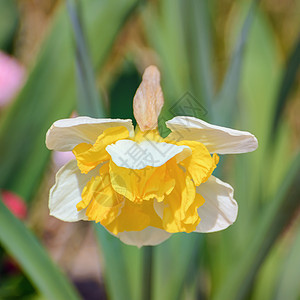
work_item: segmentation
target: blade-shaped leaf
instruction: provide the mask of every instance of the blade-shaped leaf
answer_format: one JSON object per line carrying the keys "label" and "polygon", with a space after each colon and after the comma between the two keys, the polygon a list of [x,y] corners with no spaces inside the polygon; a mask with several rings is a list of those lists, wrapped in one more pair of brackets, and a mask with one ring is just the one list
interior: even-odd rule
{"label": "blade-shaped leaf", "polygon": [[180,1],[176,0],[165,0],[157,3],[157,4],[149,2],[147,7],[143,12],[143,19],[145,27],[146,36],[151,46],[156,50],[159,55],[160,60],[157,62],[160,68],[162,75],[162,83],[165,99],[165,106],[174,104],[171,102],[178,100],[189,88],[190,83],[188,79],[189,75],[186,49],[184,39],[185,39],[183,30],[181,8]]}
{"label": "blade-shaped leaf", "polygon": [[237,103],[237,98],[241,74],[243,59],[244,50],[248,35],[249,34],[255,12],[256,7],[259,0],[253,0],[246,18],[242,29],[239,37],[226,74],[220,91],[214,104],[213,109],[213,123],[218,124],[224,126],[230,126],[234,120],[233,115],[234,117],[235,107]]}
{"label": "blade-shaped leaf", "polygon": [[299,299],[300,293],[299,279],[300,275],[300,262],[299,258],[300,246],[300,227],[298,224],[296,235],[291,248],[285,260],[284,266],[280,273],[279,280],[278,280],[276,292],[274,294],[274,299],[278,300],[283,299],[295,300]]}
{"label": "blade-shaped leaf", "polygon": [[[214,85],[212,59],[213,50],[212,41],[212,32],[209,7],[208,1],[202,0],[191,0],[183,3],[184,19],[186,41],[190,68],[191,79],[193,86],[193,90],[198,99],[205,105],[209,115],[211,111],[211,106],[214,95]],[[203,115],[197,117],[203,118]]]}
{"label": "blade-shaped leaf", "polygon": [[277,98],[273,124],[272,129],[273,127],[273,133],[275,133],[277,129],[280,118],[284,110],[289,95],[299,73],[300,63],[300,36],[295,46],[288,59],[286,67],[284,72],[283,77],[278,94]]}
{"label": "blade-shaped leaf", "polygon": [[195,267],[197,261],[197,257],[199,254],[199,250],[202,245],[203,239],[202,235],[195,233],[189,234],[175,234],[165,242],[154,249],[154,300],[169,300],[180,299],[183,291],[184,283],[190,272],[197,269]]}
{"label": "blade-shaped leaf", "polygon": [[17,7],[17,1],[13,0],[12,1],[0,0],[0,49],[7,51],[10,51],[13,43],[14,35],[16,32],[19,19],[19,17]]}
{"label": "blade-shaped leaf", "polygon": [[105,259],[104,264],[104,274],[107,286],[107,290],[111,300],[141,299],[139,292],[140,282],[141,278],[135,276],[141,265],[141,255],[140,250],[134,247],[124,245],[120,240],[110,234],[100,225],[96,223],[95,229],[101,251]]}
{"label": "blade-shaped leaf", "polygon": [[58,300],[73,299],[81,299],[73,288],[68,281],[54,265],[45,251],[31,232],[17,219],[13,216],[0,199],[0,243],[18,262],[24,271],[43,295],[48,299]]}
{"label": "blade-shaped leaf", "polygon": [[86,40],[82,26],[83,22],[80,18],[80,6],[76,0],[67,0],[67,6],[74,34],[75,43],[76,61],[77,84],[78,94],[77,110],[80,115],[94,117],[105,117],[106,114],[103,105],[103,101],[100,101],[99,93],[97,91],[95,82],[95,78],[87,45]]}
{"label": "blade-shaped leaf", "polygon": [[299,178],[300,174],[300,152],[293,161],[287,174],[281,185],[279,187],[272,200],[261,215],[260,222],[256,229],[255,235],[248,243],[249,246],[247,251],[243,255],[242,261],[239,261],[239,264],[233,267],[230,275],[226,277],[217,293],[213,299],[245,299],[245,295],[248,293],[254,278],[261,264],[279,235],[294,213],[295,209],[299,206],[298,196],[300,192]]}

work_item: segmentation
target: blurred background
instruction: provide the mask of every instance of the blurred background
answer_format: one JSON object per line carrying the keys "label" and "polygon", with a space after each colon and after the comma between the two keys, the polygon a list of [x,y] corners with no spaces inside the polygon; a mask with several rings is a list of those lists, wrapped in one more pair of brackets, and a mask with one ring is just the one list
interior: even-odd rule
{"label": "blurred background", "polygon": [[[142,249],[122,244],[99,226],[88,222],[64,223],[48,215],[48,195],[58,169],[73,157],[71,153],[50,152],[45,146],[45,134],[52,123],[58,119],[81,115],[90,115],[94,117],[133,118],[132,101],[145,67],[153,63],[160,67],[165,103],[159,122],[160,135],[168,135],[164,122],[176,115],[191,115],[216,124],[252,132],[258,138],[259,148],[253,153],[222,157],[215,174],[235,188],[235,198],[239,205],[239,215],[235,224],[223,232],[208,234],[175,234],[169,240],[154,248],[152,278],[152,299],[220,299],[224,300],[241,299],[261,300],[274,299],[300,300],[300,144],[300,1],[294,0],[229,1],[205,0],[121,0],[88,0],[82,1],[38,0],[0,0],[0,273],[0,299],[145,299],[142,287]],[[91,109],[96,102],[97,110]]]}

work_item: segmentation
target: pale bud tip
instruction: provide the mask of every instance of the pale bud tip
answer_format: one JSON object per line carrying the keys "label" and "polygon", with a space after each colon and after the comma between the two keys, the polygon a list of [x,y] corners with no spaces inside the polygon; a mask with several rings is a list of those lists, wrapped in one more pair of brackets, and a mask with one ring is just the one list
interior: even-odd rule
{"label": "pale bud tip", "polygon": [[160,73],[157,67],[153,65],[148,66],[144,72],[142,81],[136,92],[134,97],[133,104],[134,115],[137,122],[139,126],[142,131],[151,130],[157,128],[158,124],[158,117],[161,111],[164,101],[162,90],[160,84]]}

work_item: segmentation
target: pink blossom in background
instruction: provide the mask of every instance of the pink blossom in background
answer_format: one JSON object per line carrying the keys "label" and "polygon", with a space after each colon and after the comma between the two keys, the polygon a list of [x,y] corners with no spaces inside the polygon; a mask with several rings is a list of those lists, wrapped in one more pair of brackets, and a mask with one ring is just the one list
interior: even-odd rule
{"label": "pink blossom in background", "polygon": [[6,104],[15,97],[18,91],[19,91],[23,84],[25,75],[25,70],[23,66],[15,59],[5,53],[0,51],[0,107]]}
{"label": "pink blossom in background", "polygon": [[27,212],[27,208],[25,203],[23,199],[17,195],[12,192],[8,191],[1,191],[1,194],[3,202],[12,213],[18,218],[22,220],[23,220],[26,218]]}

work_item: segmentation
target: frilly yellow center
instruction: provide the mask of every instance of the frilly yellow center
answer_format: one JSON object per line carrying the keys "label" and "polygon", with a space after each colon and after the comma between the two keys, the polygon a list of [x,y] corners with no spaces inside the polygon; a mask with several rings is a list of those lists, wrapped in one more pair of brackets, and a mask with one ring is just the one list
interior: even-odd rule
{"label": "frilly yellow center", "polygon": [[[211,156],[205,146],[199,142],[185,141],[176,142],[162,138],[156,129],[142,132],[137,130],[134,138],[130,138],[128,130],[121,126],[107,129],[99,136],[94,145],[83,143],[76,146],[73,151],[76,157],[78,166],[82,173],[87,173],[100,165],[99,175],[91,179],[82,191],[82,201],[77,204],[78,211],[85,209],[88,219],[99,222],[114,234],[126,231],[140,231],[149,226],[163,229],[170,233],[181,232],[193,232],[200,221],[197,210],[205,201],[202,196],[196,193],[196,187],[207,180],[215,168],[219,159],[217,154]],[[193,153],[177,164],[175,156],[159,167],[148,166],[139,170],[117,166],[105,149],[108,145],[122,139],[130,139],[138,143],[146,139],[160,143],[165,142],[179,146],[184,145],[189,147]]]}

